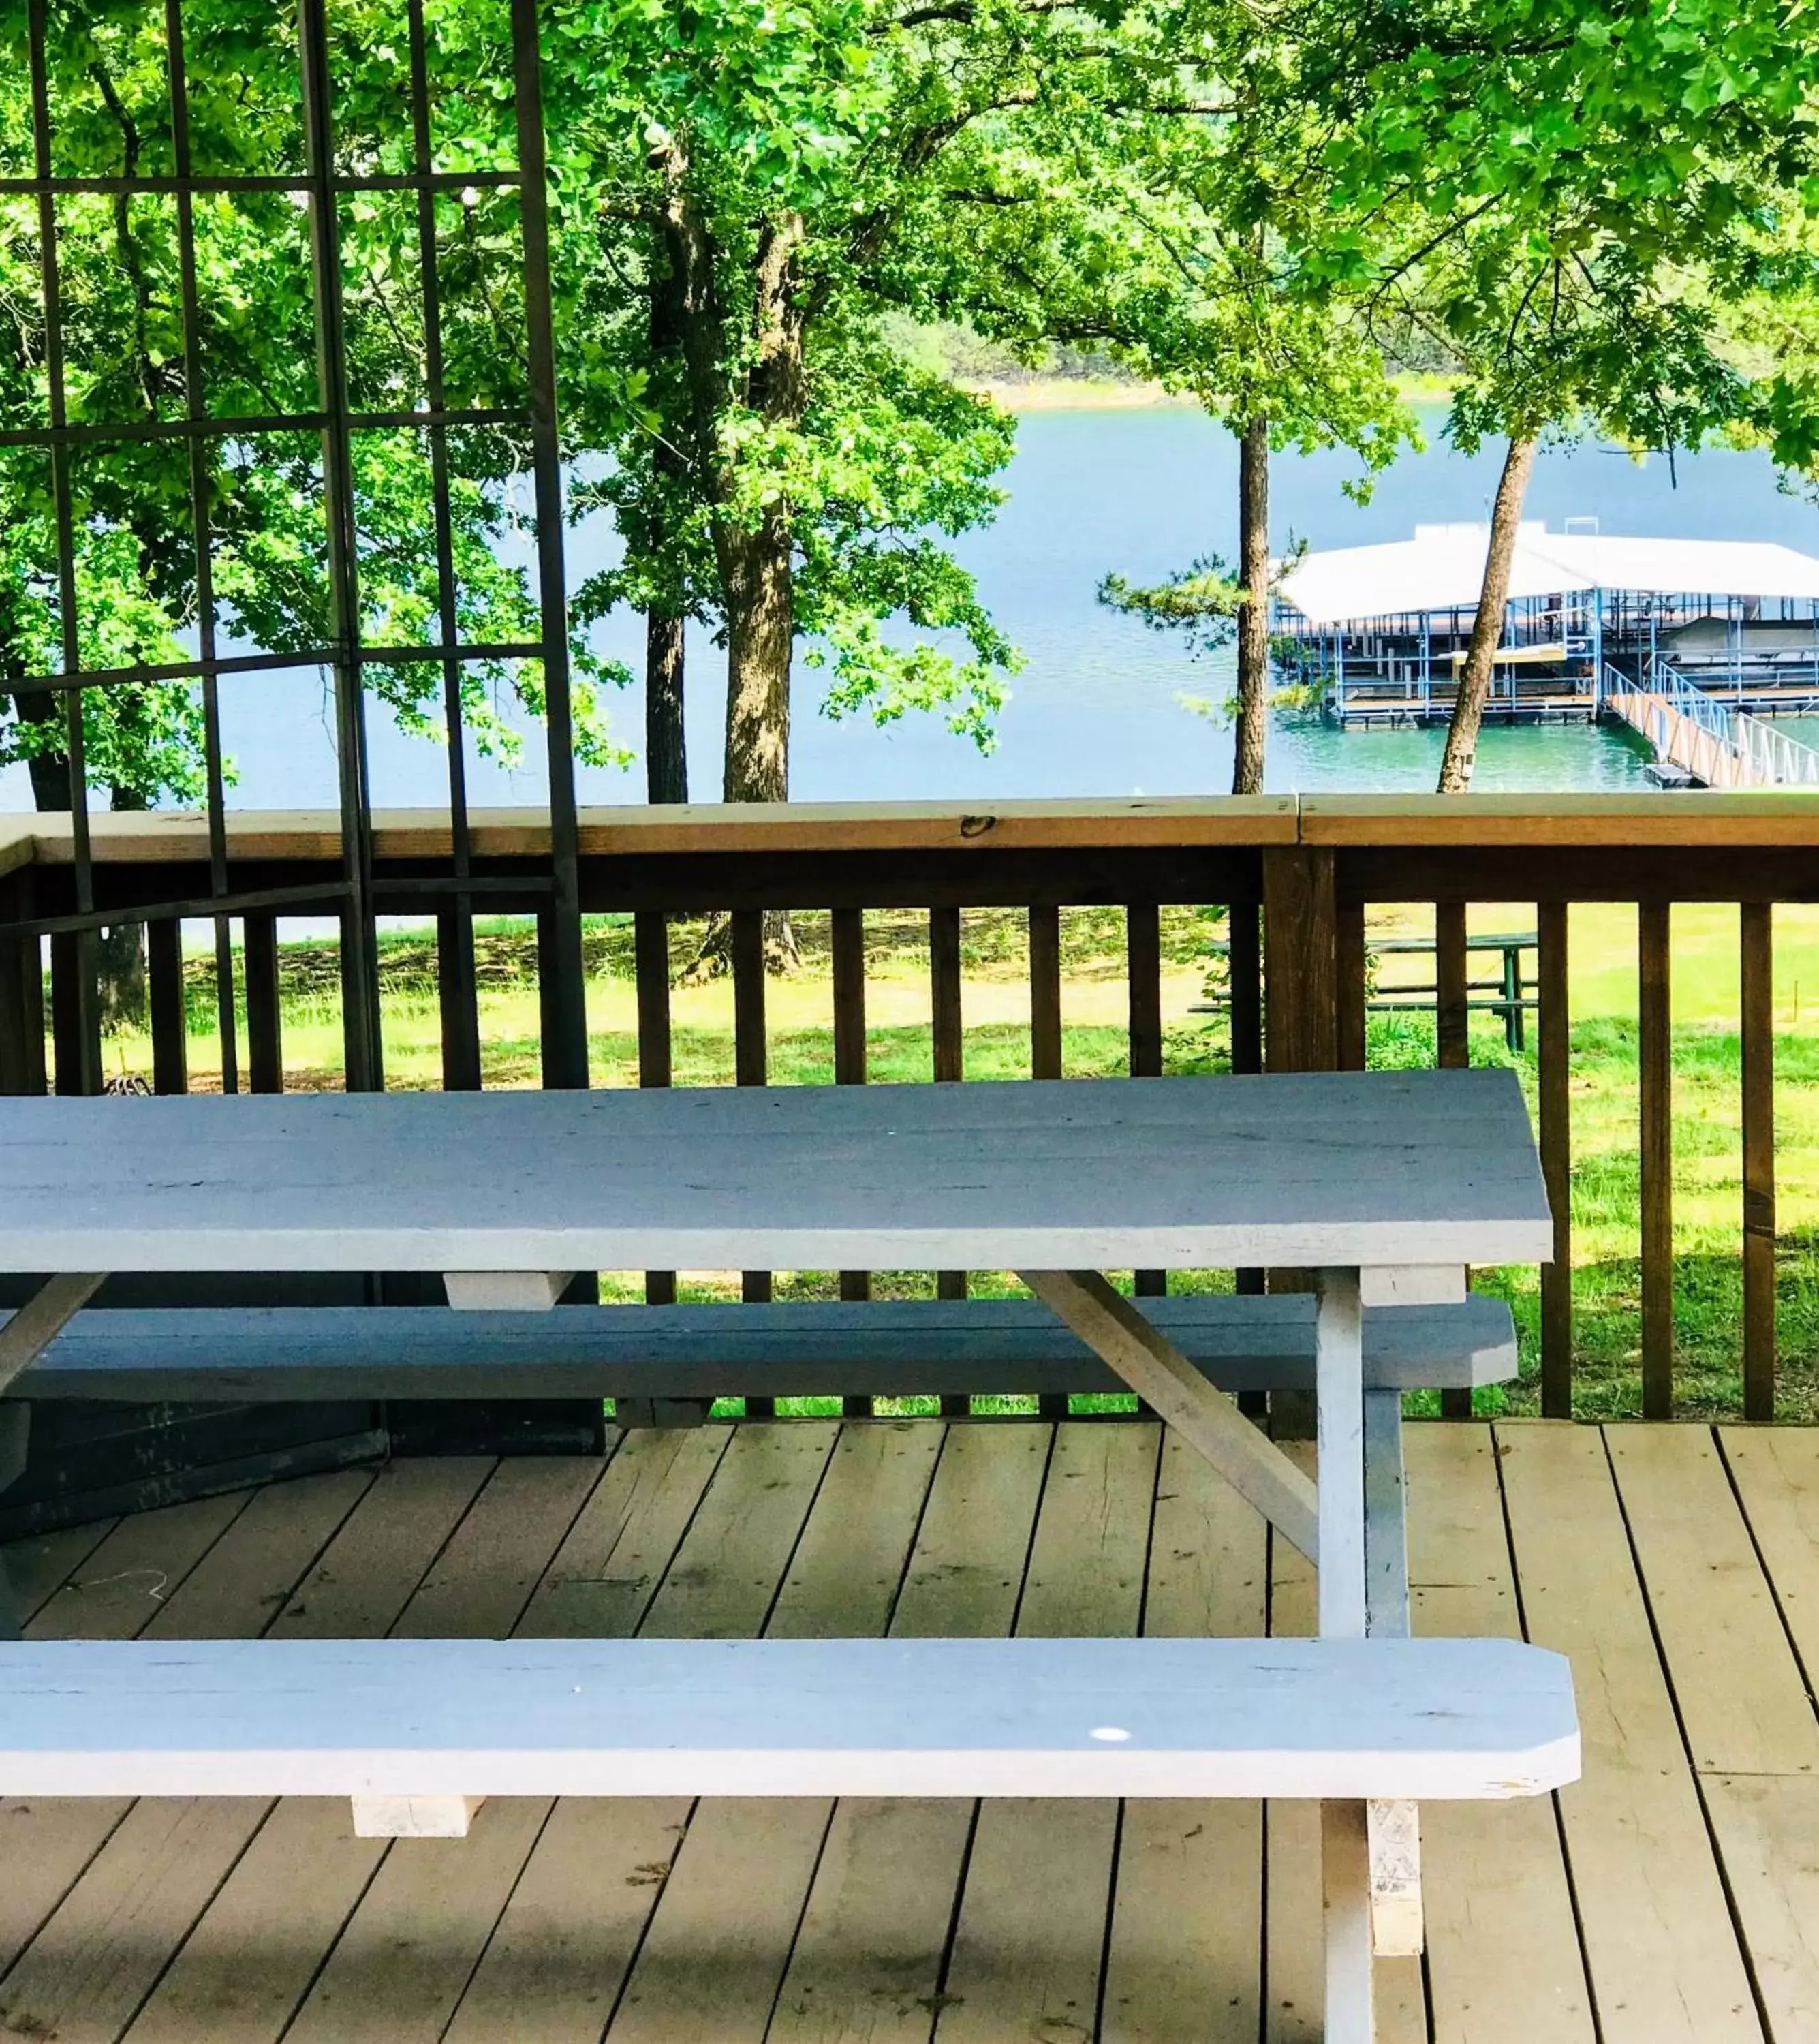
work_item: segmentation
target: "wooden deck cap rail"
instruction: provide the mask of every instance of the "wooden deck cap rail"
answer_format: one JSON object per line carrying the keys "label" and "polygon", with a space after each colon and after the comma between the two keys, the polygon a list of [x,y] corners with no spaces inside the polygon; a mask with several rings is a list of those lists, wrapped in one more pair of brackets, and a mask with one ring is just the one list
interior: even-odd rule
{"label": "wooden deck cap rail", "polygon": [[[582,857],[692,853],[1092,850],[1307,845],[1330,847],[1819,847],[1819,804],[1802,790],[1687,794],[1284,796],[1021,801],[974,806],[945,803],[590,807],[580,812],[579,847]],[[336,862],[342,849],[340,818],[333,811],[232,811],[225,821],[229,855],[239,860]],[[207,826],[199,813],[96,813],[89,822],[97,864],[205,860]],[[473,854],[482,859],[547,858],[550,840],[547,811],[515,807],[470,812]],[[373,815],[374,854],[381,860],[448,858],[452,831],[444,810],[381,809]],[[74,858],[74,832],[67,816],[45,812],[0,824],[0,877],[29,864],[67,865]]]}

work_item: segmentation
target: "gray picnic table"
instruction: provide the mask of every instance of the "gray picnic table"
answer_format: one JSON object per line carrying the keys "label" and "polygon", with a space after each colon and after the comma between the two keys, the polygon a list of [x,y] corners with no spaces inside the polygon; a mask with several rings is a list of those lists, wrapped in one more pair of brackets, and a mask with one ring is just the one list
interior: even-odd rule
{"label": "gray picnic table", "polygon": [[[458,1833],[487,1793],[1308,1796],[1323,1804],[1329,2044],[1369,2044],[1373,1953],[1419,1946],[1418,1800],[1544,1792],[1577,1775],[1578,1734],[1568,1671],[1560,1658],[1511,1642],[1409,1639],[1395,1393],[1389,1432],[1367,1427],[1364,1313],[1463,1301],[1466,1266],[1545,1261],[1552,1230],[1526,1112],[1513,1074],[1455,1071],[891,1087],[0,1101],[0,1269],[45,1280],[0,1331],[0,1388],[17,1388],[110,1272],[439,1271],[454,1308],[504,1316],[551,1308],[574,1272],[604,1269],[1007,1268],[1318,1566],[1318,1641],[309,1642],[35,1642],[0,1646],[0,1794],[347,1794],[365,1829]],[[1104,1272],[1288,1266],[1314,1274],[1317,1487]]]}

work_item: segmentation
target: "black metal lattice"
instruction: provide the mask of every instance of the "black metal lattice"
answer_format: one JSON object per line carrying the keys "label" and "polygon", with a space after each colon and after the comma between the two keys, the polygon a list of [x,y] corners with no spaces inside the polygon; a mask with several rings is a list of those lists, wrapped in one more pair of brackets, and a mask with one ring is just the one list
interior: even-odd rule
{"label": "black metal lattice", "polygon": [[[407,882],[374,882],[366,726],[366,670],[377,663],[433,662],[440,666],[452,843],[449,880],[413,902],[439,910],[444,1083],[478,1087],[481,1062],[472,916],[488,882],[474,872],[461,681],[470,663],[526,659],[541,663],[547,725],[551,853],[547,907],[539,912],[545,1084],[581,1085],[586,1079],[569,645],[536,0],[510,0],[516,169],[437,171],[431,145],[432,65],[423,0],[407,0],[410,169],[359,175],[338,164],[328,0],[297,0],[294,46],[303,143],[301,165],[264,174],[205,175],[193,164],[182,0],[163,0],[171,174],[97,178],[56,175],[48,41],[55,0],[28,0],[32,174],[0,178],[0,191],[36,200],[47,401],[46,422],[0,430],[0,445],[42,448],[50,467],[60,649],[57,667],[17,686],[63,697],[71,805],[72,892],[67,910],[0,922],[0,951],[33,959],[48,936],[60,999],[56,1082],[61,1090],[99,1091],[102,1081],[98,965],[99,932],[125,919],[97,900],[82,704],[87,692],[138,682],[190,681],[200,691],[209,859],[208,893],[132,905],[168,966],[182,919],[213,919],[223,1089],[241,1086],[232,919],[247,917],[249,1006],[254,931],[277,912],[338,915],[347,1085],[357,1091],[382,1085],[376,904]],[[59,208],[79,194],[161,194],[175,204],[185,401],[182,417],[112,421],[71,418],[59,252]],[[79,625],[75,502],[71,469],[76,451],[148,440],[186,442],[195,579],[195,656],[159,666],[85,667]],[[230,876],[218,687],[222,678],[313,667],[332,674],[340,821],[340,875],[335,882],[236,891]],[[254,192],[289,194],[306,217],[318,409],[221,417],[207,410],[195,206],[201,195]],[[325,644],[298,651],[224,651],[213,572],[208,444],[251,444],[274,434],[319,436],[330,630]],[[447,390],[436,211],[438,194],[499,188],[516,191],[524,314],[524,401],[521,405],[450,405]],[[461,640],[451,523],[450,433],[476,426],[512,429],[528,438],[535,532],[537,635],[501,644]],[[411,409],[362,410],[350,402],[342,274],[341,206],[351,194],[378,192],[413,195],[422,296],[424,402]],[[354,449],[360,433],[402,429],[427,442],[435,556],[435,643],[399,646],[363,643]]]}

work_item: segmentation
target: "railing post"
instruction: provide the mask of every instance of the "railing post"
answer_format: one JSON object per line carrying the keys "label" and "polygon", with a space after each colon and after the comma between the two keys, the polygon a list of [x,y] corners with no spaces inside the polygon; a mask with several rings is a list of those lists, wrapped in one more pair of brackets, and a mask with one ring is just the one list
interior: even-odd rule
{"label": "railing post", "polygon": [[1338,1067],[1337,981],[1338,924],[1334,854],[1329,847],[1270,846],[1262,851],[1265,976],[1264,1063],[1268,1071],[1334,1070]]}
{"label": "railing post", "polygon": [[1568,910],[1564,901],[1537,904],[1537,1066],[1540,1148],[1544,1177],[1553,1222],[1553,1259],[1541,1269],[1541,1408],[1544,1418],[1571,1419],[1572,1407],[1573,1345],[1573,1285],[1571,1192],[1570,1021],[1568,987]]}
{"label": "railing post", "polygon": [[[0,938],[0,1094],[28,1095],[45,1090],[41,969],[39,939],[32,937]],[[27,886],[22,882],[0,889],[0,920],[24,920],[27,913]]]}
{"label": "railing post", "polygon": [[1743,1158],[1743,1352],[1744,1411],[1745,1420],[1767,1421],[1775,1418],[1777,1361],[1775,1256],[1776,1210],[1772,907],[1767,902],[1748,902],[1740,908],[1741,1015],[1740,1019]]}
{"label": "railing post", "polygon": [[[1330,847],[1268,847],[1262,853],[1264,952],[1265,1068],[1271,1072],[1334,1070],[1339,1067],[1338,986],[1339,924],[1334,853]],[[1311,1438],[1314,1430],[1313,1401],[1305,1392],[1271,1396],[1272,1430],[1280,1438]],[[1300,1292],[1313,1289],[1312,1274],[1299,1270],[1272,1270],[1265,1280],[1270,1292]]]}
{"label": "railing post", "polygon": [[1643,1416],[1649,1420],[1671,1417],[1674,1397],[1672,1055],[1671,999],[1671,909],[1666,901],[1639,904],[1639,1043],[1641,1329]]}

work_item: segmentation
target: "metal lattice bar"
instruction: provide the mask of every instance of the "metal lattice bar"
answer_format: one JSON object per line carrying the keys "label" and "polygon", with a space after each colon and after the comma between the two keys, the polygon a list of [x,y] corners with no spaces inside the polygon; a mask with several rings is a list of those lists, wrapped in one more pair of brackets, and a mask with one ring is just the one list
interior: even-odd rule
{"label": "metal lattice bar", "polygon": [[[446,657],[442,661],[453,868],[459,880],[470,875],[471,861],[461,665],[457,652],[459,630],[446,431],[439,424],[429,428],[439,624]],[[438,970],[443,1023],[443,1071],[445,1088],[478,1090],[481,1083],[481,1055],[471,894],[458,892],[446,918],[446,941],[438,944]],[[424,181],[416,186],[417,233],[424,312],[426,388],[432,414],[446,409],[435,188]],[[426,180],[432,166],[424,0],[409,0],[409,31],[414,172]]]}

